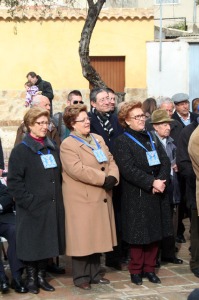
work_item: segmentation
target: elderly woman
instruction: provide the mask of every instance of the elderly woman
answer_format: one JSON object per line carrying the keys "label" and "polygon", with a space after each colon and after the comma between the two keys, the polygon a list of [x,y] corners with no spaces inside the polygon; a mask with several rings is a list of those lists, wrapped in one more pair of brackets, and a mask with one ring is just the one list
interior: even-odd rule
{"label": "elderly woman", "polygon": [[24,117],[24,123],[28,131],[23,141],[12,150],[9,161],[8,182],[8,187],[10,192],[14,198],[16,203],[16,248],[18,258],[24,261],[26,266],[27,276],[26,286],[29,292],[37,295],[40,287],[46,291],[54,291],[54,288],[45,280],[45,270],[48,258],[64,254],[65,250],[64,217],[64,210],[61,186],[61,168],[58,150],[53,142],[46,136],[49,123],[49,112],[39,107],[35,107],[30,109]]}
{"label": "elderly woman", "polygon": [[172,235],[172,226],[168,198],[166,197],[165,190],[170,173],[170,162],[164,150],[161,145],[155,146],[150,133],[144,130],[146,117],[141,109],[142,105],[141,102],[129,102],[122,106],[118,116],[120,123],[125,130],[124,134],[118,137],[115,141],[114,157],[121,173],[122,183],[122,223],[123,239],[130,244],[131,259],[129,265],[129,270],[131,277],[131,281],[137,285],[141,285],[143,276],[147,277],[149,281],[160,284],[160,280],[155,273],[155,266],[159,243],[163,236],[167,236]]}
{"label": "elderly woman", "polygon": [[88,291],[91,287],[90,283],[101,284],[106,284],[110,281],[102,277],[100,273],[100,253],[110,251],[116,244],[116,240],[114,216],[112,201],[112,188],[119,182],[119,174],[118,169],[102,137],[95,134],[90,134],[90,120],[87,114],[87,109],[85,105],[72,105],[67,107],[63,117],[65,124],[71,131],[70,136],[63,141],[61,145],[61,159],[63,171],[63,191],[66,219],[66,254],[72,257],[73,282],[76,286]]}

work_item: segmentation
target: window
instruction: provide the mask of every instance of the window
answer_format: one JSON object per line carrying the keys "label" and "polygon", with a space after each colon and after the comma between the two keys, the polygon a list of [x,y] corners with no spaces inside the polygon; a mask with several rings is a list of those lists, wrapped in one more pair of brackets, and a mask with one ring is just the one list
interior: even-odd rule
{"label": "window", "polygon": [[162,4],[179,4],[179,1],[181,0],[155,0],[155,4],[160,4],[162,1]]}

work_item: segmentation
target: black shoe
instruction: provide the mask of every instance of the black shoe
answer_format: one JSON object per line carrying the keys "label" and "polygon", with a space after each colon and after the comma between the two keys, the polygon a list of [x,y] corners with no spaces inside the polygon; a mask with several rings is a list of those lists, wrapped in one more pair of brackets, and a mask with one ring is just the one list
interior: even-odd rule
{"label": "black shoe", "polygon": [[131,282],[136,284],[137,285],[142,285],[142,278],[141,274],[130,274],[131,278]]}
{"label": "black shoe", "polygon": [[169,258],[163,257],[160,259],[164,262],[176,264],[183,264],[183,260],[178,258],[176,256],[174,257]]}
{"label": "black shoe", "polygon": [[199,278],[199,268],[196,268],[191,270],[195,276]]}
{"label": "black shoe", "polygon": [[17,277],[19,278],[13,278],[11,284],[11,288],[15,290],[15,292],[20,293],[27,293],[28,291],[29,290],[25,287],[21,277]]}
{"label": "black shoe", "polygon": [[7,293],[9,290],[9,285],[8,278],[5,276],[1,276],[0,279],[0,289],[2,293]]}
{"label": "black shoe", "polygon": [[57,264],[53,263],[48,265],[47,266],[46,271],[51,273],[58,274],[65,274],[65,269],[56,265]]}
{"label": "black shoe", "polygon": [[45,279],[45,278],[38,276],[38,286],[44,290],[47,291],[51,292],[56,290],[55,289],[55,288],[48,283]]}
{"label": "black shoe", "polygon": [[153,272],[145,272],[144,275],[147,279],[148,278],[149,281],[153,283],[161,283],[161,282],[157,275]]}
{"label": "black shoe", "polygon": [[184,235],[180,235],[176,236],[176,242],[179,243],[186,243],[186,241],[184,237]]}

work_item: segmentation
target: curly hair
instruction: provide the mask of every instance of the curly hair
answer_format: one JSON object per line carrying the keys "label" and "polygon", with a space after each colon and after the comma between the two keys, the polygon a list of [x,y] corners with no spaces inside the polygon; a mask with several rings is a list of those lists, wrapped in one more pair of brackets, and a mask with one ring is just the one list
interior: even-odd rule
{"label": "curly hair", "polygon": [[85,111],[87,114],[87,107],[86,105],[78,104],[74,104],[76,105],[71,105],[67,107],[66,108],[64,112],[63,119],[66,126],[69,130],[72,130],[73,128],[73,124],[74,124],[76,119],[81,112]]}
{"label": "curly hair", "polygon": [[131,102],[126,102],[122,105],[118,114],[118,120],[121,126],[124,128],[128,127],[128,126],[125,120],[128,118],[129,114],[129,112],[136,108],[142,108],[142,103],[139,101],[129,101]]}

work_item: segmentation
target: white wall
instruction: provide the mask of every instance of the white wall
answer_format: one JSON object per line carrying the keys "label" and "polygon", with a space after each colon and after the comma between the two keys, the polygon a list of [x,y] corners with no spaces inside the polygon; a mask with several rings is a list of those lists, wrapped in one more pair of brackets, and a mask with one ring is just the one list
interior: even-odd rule
{"label": "white wall", "polygon": [[173,42],[162,42],[162,64],[161,73],[159,70],[159,42],[148,42],[146,46],[147,46],[147,80],[148,96],[151,97],[167,96],[170,97],[176,93],[182,92],[189,94],[189,55],[188,57],[189,43],[182,41],[177,41]]}

